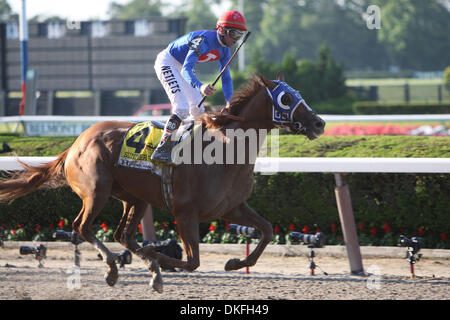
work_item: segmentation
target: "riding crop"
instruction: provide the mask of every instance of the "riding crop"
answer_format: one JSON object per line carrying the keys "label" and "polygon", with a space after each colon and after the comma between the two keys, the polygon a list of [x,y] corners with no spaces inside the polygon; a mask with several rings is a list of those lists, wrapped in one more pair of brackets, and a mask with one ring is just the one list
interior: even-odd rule
{"label": "riding crop", "polygon": [[[236,55],[237,53],[248,38],[250,36],[251,32],[250,31],[246,33],[242,41],[233,54],[230,58],[226,65],[223,68],[212,84],[213,88],[217,82],[222,75],[225,71]],[[201,100],[197,106],[199,108],[200,108],[207,96],[203,96],[202,100]]]}

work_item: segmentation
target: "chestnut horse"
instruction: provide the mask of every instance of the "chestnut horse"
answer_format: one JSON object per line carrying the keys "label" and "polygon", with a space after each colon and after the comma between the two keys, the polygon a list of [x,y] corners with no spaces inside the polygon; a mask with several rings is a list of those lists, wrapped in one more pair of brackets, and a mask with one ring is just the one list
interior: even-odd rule
{"label": "chestnut horse", "polygon": [[[144,260],[152,274],[151,286],[158,292],[162,292],[162,280],[159,265],[193,271],[200,265],[199,252],[199,223],[219,219],[260,230],[261,238],[253,252],[244,259],[230,259],[225,266],[225,271],[234,270],[254,265],[273,236],[271,224],[254,211],[246,202],[252,191],[255,154],[250,154],[247,147],[243,151],[247,161],[243,164],[205,164],[182,164],[172,167],[172,192],[171,211],[177,223],[177,228],[182,240],[187,260],[178,260],[161,254],[151,244],[141,249],[135,238],[139,222],[143,217],[148,204],[161,208],[167,209],[161,185],[162,177],[149,171],[142,171],[116,166],[123,138],[129,128],[133,126],[133,122],[105,121],[91,126],[78,137],[71,147],[59,155],[56,160],[40,166],[29,166],[23,163],[24,170],[16,173],[0,183],[0,201],[10,201],[37,189],[57,187],[68,184],[82,200],[82,208],[72,225],[73,230],[98,250],[109,267],[105,277],[107,284],[113,286],[119,277],[115,256],[92,232],[92,223],[111,196],[123,201],[123,215],[114,234],[115,240]],[[243,129],[270,130],[276,127],[284,127],[297,134],[303,134],[312,140],[324,132],[325,122],[310,109],[297,91],[285,89],[277,97],[271,96],[281,83],[258,76],[252,78],[247,87],[236,93],[227,112],[205,114],[201,116],[202,132],[210,130],[221,134],[224,142],[229,130]],[[275,118],[275,103],[280,103],[287,116]],[[203,149],[211,142],[203,141]],[[277,78],[283,80],[281,71]]]}

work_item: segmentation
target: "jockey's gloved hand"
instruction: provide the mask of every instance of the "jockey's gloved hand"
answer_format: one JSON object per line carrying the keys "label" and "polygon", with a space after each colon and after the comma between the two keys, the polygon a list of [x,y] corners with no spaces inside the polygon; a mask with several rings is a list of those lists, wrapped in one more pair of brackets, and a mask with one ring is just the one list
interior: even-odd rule
{"label": "jockey's gloved hand", "polygon": [[208,96],[209,96],[215,93],[216,91],[216,90],[212,85],[208,84],[204,84],[200,87],[200,91],[203,95]]}
{"label": "jockey's gloved hand", "polygon": [[190,115],[194,118],[204,113],[205,113],[205,109],[203,105],[199,108],[197,106],[193,107],[190,108]]}

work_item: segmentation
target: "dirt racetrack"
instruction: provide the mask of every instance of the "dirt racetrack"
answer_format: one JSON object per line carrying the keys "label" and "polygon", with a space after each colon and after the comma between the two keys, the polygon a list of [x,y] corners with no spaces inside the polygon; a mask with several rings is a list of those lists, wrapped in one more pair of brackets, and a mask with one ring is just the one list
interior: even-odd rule
{"label": "dirt racetrack", "polygon": [[334,257],[318,254],[314,261],[318,266],[313,277],[309,272],[309,262],[307,256],[282,256],[265,253],[247,275],[245,269],[233,272],[225,272],[223,268],[228,258],[243,258],[245,254],[231,254],[201,252],[201,265],[195,272],[163,272],[164,284],[164,291],[161,295],[149,288],[150,274],[145,268],[144,263],[134,256],[132,264],[120,269],[118,282],[114,287],[110,287],[105,283],[103,276],[106,270],[106,265],[98,259],[96,250],[82,249],[81,269],[78,283],[74,280],[73,263],[73,247],[69,243],[66,248],[48,248],[44,268],[37,268],[38,263],[32,255],[21,256],[17,247],[0,247],[0,300],[114,300],[155,299],[168,300],[269,300],[273,299],[304,300],[330,299],[357,300],[413,299],[424,300],[448,300],[450,285],[450,259],[424,258],[415,264],[416,279],[409,278],[409,263],[403,258],[363,258],[364,270],[372,274],[362,276],[350,275],[348,259],[344,257]]}

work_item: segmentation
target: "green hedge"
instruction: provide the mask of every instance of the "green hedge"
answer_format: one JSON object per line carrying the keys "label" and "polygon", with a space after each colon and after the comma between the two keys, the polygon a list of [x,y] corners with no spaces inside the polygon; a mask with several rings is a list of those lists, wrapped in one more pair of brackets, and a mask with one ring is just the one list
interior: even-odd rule
{"label": "green hedge", "polygon": [[[410,236],[419,235],[422,231],[425,241],[424,245],[430,247],[440,246],[449,248],[450,242],[442,243],[442,233],[449,234],[450,229],[449,201],[450,189],[450,180],[447,174],[345,174],[345,181],[349,185],[356,224],[363,226],[359,232],[369,235],[372,228],[377,230],[376,238],[380,241],[385,234],[383,227],[385,223],[389,224],[393,234],[403,233]],[[333,174],[307,173],[281,173],[269,176],[256,175],[256,184],[249,202],[252,207],[275,225],[279,225],[285,233],[292,222],[298,231],[306,225],[312,230],[318,228],[327,234],[332,234],[332,224],[340,225],[334,190],[335,183]],[[378,244],[375,240],[371,244]]]}
{"label": "green hedge", "polygon": [[347,96],[336,98],[330,99],[323,101],[317,102],[310,104],[310,107],[320,115],[329,114],[340,114],[344,115],[353,114],[353,109],[352,105],[358,98],[349,95],[345,95]]}
{"label": "green hedge", "polygon": [[[449,234],[450,218],[448,211],[449,206],[450,180],[446,174],[346,174],[345,179],[350,188],[356,224],[362,223],[365,227],[362,232],[368,234],[370,229],[376,227],[378,236],[384,236],[382,228],[385,222],[389,224],[394,234],[418,235],[419,227],[424,231],[425,246],[432,247],[439,243],[442,233]],[[256,174],[254,190],[248,202],[258,212],[275,226],[279,226],[282,233],[286,233],[291,222],[299,231],[306,225],[312,230],[319,228],[327,234],[331,234],[331,224],[336,224],[340,234],[338,214],[334,191],[335,182],[333,174],[307,173],[280,173],[275,175],[264,175]],[[28,235],[32,236],[37,225],[44,227],[51,225],[56,226],[59,220],[64,217],[70,224],[75,218],[81,208],[81,200],[67,187],[55,190],[38,190],[9,204],[0,204],[0,224],[4,223],[9,229],[21,224]],[[122,203],[111,198],[96,220],[97,225],[105,222],[110,226],[117,225],[122,213]],[[155,222],[173,224],[173,217],[167,212],[154,207]],[[202,237],[207,231],[208,223],[201,227]]]}
{"label": "green hedge", "polygon": [[353,110],[355,114],[371,115],[384,114],[446,114],[450,113],[450,104],[448,103],[381,103],[369,101],[358,101],[353,103]]}
{"label": "green hedge", "polygon": [[[450,178],[444,174],[358,174],[345,174],[345,179],[350,188],[356,223],[363,226],[360,231],[360,240],[370,237],[369,229],[375,228],[378,234],[369,242],[375,245],[392,244],[385,241],[383,225],[388,222],[393,234],[403,233],[409,236],[418,235],[419,227],[422,231],[426,247],[441,247],[450,248],[449,240],[443,241],[442,234],[450,234],[449,196],[450,192]],[[264,175],[256,174],[254,190],[248,202],[253,208],[286,234],[291,223],[299,230],[307,225],[313,232],[318,227],[327,234],[332,234],[331,224],[337,225],[337,238],[340,234],[338,213],[334,193],[335,182],[333,174],[307,173],[280,173],[273,175]],[[345,156],[360,157],[450,157],[450,140],[444,137],[323,137],[311,142],[302,137],[290,135],[280,137],[280,156],[307,157],[341,157]],[[81,209],[81,201],[69,187],[53,190],[38,190],[9,204],[0,204],[0,225],[5,224],[7,228],[13,228],[20,224],[24,227],[25,232],[31,237],[36,226],[47,227],[51,224],[55,226],[62,217],[71,223]],[[54,139],[9,137],[10,145],[21,155],[34,155],[28,144],[32,143],[42,153],[41,145],[51,143]],[[95,225],[106,221],[109,226],[117,225],[122,213],[122,203],[111,198],[96,220]],[[154,208],[155,221],[173,225],[173,218],[168,212]],[[202,224],[201,229],[202,238],[207,232],[209,224]],[[60,146],[65,148],[70,139],[63,139],[65,143]]]}

